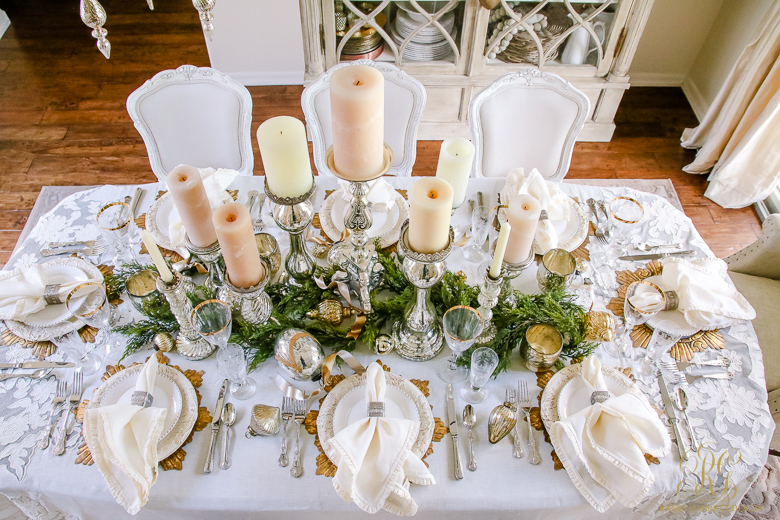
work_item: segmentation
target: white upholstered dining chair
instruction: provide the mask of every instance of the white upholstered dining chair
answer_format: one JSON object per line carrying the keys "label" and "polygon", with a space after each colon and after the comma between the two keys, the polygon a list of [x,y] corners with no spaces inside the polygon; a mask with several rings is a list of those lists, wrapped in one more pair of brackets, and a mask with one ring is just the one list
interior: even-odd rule
{"label": "white upholstered dining chair", "polygon": [[472,99],[469,106],[468,116],[472,140],[476,150],[472,177],[505,177],[513,168],[522,167],[529,171],[534,167],[548,180],[561,181],[568,171],[575,141],[583,127],[590,110],[590,102],[586,95],[559,76],[530,67],[500,76]]}
{"label": "white upholstered dining chair", "polygon": [[236,170],[242,175],[253,175],[254,158],[251,143],[252,100],[247,88],[226,75],[212,68],[183,65],[174,70],[161,71],[132,93],[127,100],[127,109],[146,146],[152,170],[161,181],[178,164],[186,164],[198,167],[226,168]]}
{"label": "white upholstered dining chair", "polygon": [[385,142],[393,150],[394,162],[387,174],[398,176],[410,176],[416,159],[416,143],[418,129],[426,101],[426,91],[420,82],[392,64],[367,60],[356,61],[335,66],[325,72],[303,91],[301,102],[309,134],[312,141],[315,165],[320,175],[332,175],[326,164],[326,151],[332,144],[332,135],[329,81],[333,71],[345,66],[366,65],[378,69],[385,77],[385,115],[384,128]]}

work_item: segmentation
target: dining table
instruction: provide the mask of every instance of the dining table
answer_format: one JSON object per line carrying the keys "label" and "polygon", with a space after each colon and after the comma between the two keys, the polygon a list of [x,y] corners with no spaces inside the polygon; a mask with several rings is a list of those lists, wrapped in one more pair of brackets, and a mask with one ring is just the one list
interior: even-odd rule
{"label": "dining table", "polygon": [[[583,498],[565,469],[558,469],[541,431],[535,432],[543,460],[538,466],[512,456],[511,436],[493,445],[488,440],[488,415],[521,380],[528,384],[534,407],[542,390],[515,350],[509,368],[488,382],[488,399],[474,406],[476,471],[466,471],[463,480],[455,480],[450,435],[432,444],[433,452],[424,459],[437,482],[431,486],[411,486],[420,519],[545,518],[585,520],[603,518],[729,518],[738,508],[741,500],[766,463],[774,424],[768,408],[762,357],[753,326],[745,320],[722,330],[724,349],[706,349],[696,354],[696,361],[728,357],[732,380],[698,380],[688,390],[690,423],[708,454],[684,462],[675,449],[649,465],[655,480],[641,504],[631,509],[617,504],[600,514]],[[366,518],[366,513],[337,496],[329,477],[316,474],[318,451],[312,435],[302,429],[303,477],[291,478],[288,468],[278,466],[280,435],[246,438],[252,404],[281,405],[282,395],[272,378],[282,370],[272,357],[249,374],[258,383],[255,395],[244,402],[228,397],[237,410],[231,468],[203,472],[209,441],[209,429],[194,433],[179,470],[160,471],[149,500],[135,517],[140,519],[351,518]],[[81,439],[79,423],[73,425],[63,457],[37,447],[46,427],[56,387],[54,376],[37,380],[21,378],[0,382],[0,492],[29,517],[51,519],[99,519],[131,517],[114,501],[97,467],[76,463]],[[619,185],[592,185],[562,182],[559,189],[577,201],[588,221],[587,198],[607,201],[622,195],[639,201],[645,216],[621,237],[619,229],[607,244],[588,236],[584,239],[590,267],[586,274],[592,284],[575,284],[571,290],[585,309],[604,309],[619,289],[616,271],[638,269],[647,262],[617,260],[635,241],[671,243],[678,242],[701,258],[714,256],[687,216],[665,197]],[[49,242],[96,238],[95,214],[102,206],[135,193],[136,185],[107,185],[59,194],[56,188],[48,188],[53,207],[29,223],[5,270],[41,262],[40,250]],[[361,343],[352,354],[365,366],[377,360],[404,378],[428,381],[428,401],[435,417],[446,421],[446,384],[436,377],[436,366],[451,354],[446,347],[432,361],[412,362],[393,352],[380,356]],[[665,421],[666,415],[657,380],[642,355],[616,357],[602,344],[594,352],[604,365],[630,369],[636,383]],[[173,351],[165,354],[181,369],[203,371],[200,404],[213,412],[222,380],[214,356],[198,361],[187,360]],[[469,263],[456,246],[447,261],[448,270],[465,272],[467,283],[478,286],[484,275],[484,263]],[[470,179],[466,198],[474,200],[480,191],[495,207],[504,179]],[[238,190],[238,202],[246,202],[249,190],[263,191],[263,176],[237,177],[227,189]],[[533,263],[512,282],[515,289],[532,294],[539,293],[536,276],[537,264]],[[336,177],[317,176],[313,202],[318,211],[329,192],[340,188]],[[0,363],[32,360],[31,349],[18,345],[0,347]],[[265,230],[276,237],[284,255],[290,239],[274,223],[267,200],[263,210]],[[145,191],[137,213],[145,213],[165,186],[154,182],[140,186]],[[452,223],[457,237],[469,231],[468,203],[454,211]],[[140,317],[126,299],[115,310],[117,324],[128,323]],[[86,400],[101,383],[102,371],[84,378]],[[385,178],[399,192],[409,191],[416,178]],[[149,349],[131,355],[123,364],[142,362],[156,351]],[[71,369],[56,369],[52,375],[69,381]],[[455,407],[461,411],[466,403],[456,390]],[[311,409],[319,408],[319,397],[309,401]],[[59,351],[48,359],[66,360]],[[379,519],[392,515],[381,510]]]}

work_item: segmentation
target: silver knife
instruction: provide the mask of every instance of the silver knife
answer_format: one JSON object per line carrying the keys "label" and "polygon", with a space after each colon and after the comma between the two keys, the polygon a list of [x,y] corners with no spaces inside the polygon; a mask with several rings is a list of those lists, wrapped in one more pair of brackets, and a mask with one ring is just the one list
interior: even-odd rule
{"label": "silver knife", "polygon": [[459,445],[458,436],[459,432],[458,427],[458,416],[455,409],[452,384],[448,384],[447,391],[447,405],[449,428],[453,443],[453,448],[455,468],[455,479],[459,480],[463,478],[463,472],[459,449]]}
{"label": "silver knife", "polygon": [[204,473],[208,473],[212,472],[214,451],[215,450],[217,438],[222,424],[221,420],[225,396],[229,384],[229,380],[225,379],[222,384],[216,405],[214,415],[214,419],[212,423],[212,432],[205,465],[204,469]]}
{"label": "silver knife", "polygon": [[136,191],[134,195],[133,200],[131,207],[131,212],[134,218],[136,215],[138,206],[144,192],[144,191],[141,187],[137,187]]}
{"label": "silver knife", "polygon": [[659,259],[671,256],[691,256],[696,254],[696,252],[692,250],[685,250],[687,251],[682,251],[662,253],[645,254],[635,255],[627,255],[619,257],[619,260],[631,261],[644,260],[650,260]]}
{"label": "silver knife", "polygon": [[676,437],[678,452],[682,460],[688,460],[688,455],[683,445],[683,438],[680,431],[679,420],[676,415],[676,412],[670,396],[664,379],[662,374],[659,370],[657,373],[657,377],[665,410],[668,416]]}
{"label": "silver knife", "polygon": [[75,364],[70,362],[40,361],[36,361],[34,362],[6,363],[0,363],[0,369],[26,369],[49,368],[71,368],[75,366]]}

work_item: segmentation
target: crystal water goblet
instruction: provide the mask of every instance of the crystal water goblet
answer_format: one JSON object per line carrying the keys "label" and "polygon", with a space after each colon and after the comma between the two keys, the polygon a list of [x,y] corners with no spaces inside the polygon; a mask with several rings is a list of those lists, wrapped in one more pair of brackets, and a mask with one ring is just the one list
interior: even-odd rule
{"label": "crystal water goblet", "polygon": [[111,310],[105,288],[102,284],[94,282],[85,282],[75,287],[66,298],[66,307],[71,314],[80,321],[85,324],[99,329],[99,340],[105,350],[105,359],[114,362],[119,360],[124,351],[125,343],[119,336],[111,330],[110,322],[111,318]]}
{"label": "crystal water goblet", "polygon": [[120,265],[136,261],[132,248],[136,234],[133,213],[130,205],[124,202],[113,202],[100,209],[96,219],[100,232],[113,247],[114,255],[109,261],[114,265]]}
{"label": "crystal water goblet", "polygon": [[477,205],[474,208],[471,215],[471,237],[462,251],[464,258],[471,263],[478,263],[484,260],[485,256],[484,246],[489,230],[489,223],[490,207]]}
{"label": "crystal water goblet", "polygon": [[247,363],[244,351],[239,345],[233,343],[229,343],[219,349],[216,354],[219,372],[231,382],[230,389],[232,394],[236,399],[243,400],[249,399],[255,394],[256,388],[256,381],[247,375]]}
{"label": "crystal water goblet", "polygon": [[480,347],[473,351],[471,357],[471,365],[469,371],[470,386],[462,390],[462,397],[468,402],[472,404],[477,404],[483,402],[486,398],[488,394],[487,390],[484,388],[490,378],[498,365],[499,361],[498,356],[494,350],[488,347]]}
{"label": "crystal water goblet", "polygon": [[669,350],[675,344],[682,338],[682,334],[679,330],[679,326],[674,322],[670,320],[660,320],[655,326],[650,340],[646,349],[646,358],[638,369],[639,374],[643,376],[650,377],[654,375],[655,371],[655,365]]}
{"label": "crystal water goblet", "polygon": [[456,384],[464,382],[468,377],[468,370],[464,367],[457,366],[457,358],[472,346],[483,331],[483,319],[477,310],[469,306],[460,305],[451,308],[446,311],[442,319],[444,337],[447,344],[452,351],[452,356],[446,359],[438,368],[438,375],[443,381]]}
{"label": "crystal water goblet", "polygon": [[51,340],[65,355],[75,363],[77,368],[80,369],[83,375],[88,376],[97,373],[101,365],[101,357],[95,353],[95,345],[91,343],[85,343],[78,334],[74,331]]}

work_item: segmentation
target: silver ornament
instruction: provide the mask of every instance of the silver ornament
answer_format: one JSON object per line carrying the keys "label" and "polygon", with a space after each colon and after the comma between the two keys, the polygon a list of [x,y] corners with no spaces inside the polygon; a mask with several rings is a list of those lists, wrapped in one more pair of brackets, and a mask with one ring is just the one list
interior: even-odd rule
{"label": "silver ornament", "polygon": [[392,351],[394,347],[394,343],[392,337],[386,334],[381,334],[377,336],[374,347],[375,354],[383,355],[388,353]]}
{"label": "silver ornament", "polygon": [[319,342],[310,334],[300,329],[291,328],[284,331],[277,338],[275,345],[275,357],[283,371],[292,378],[299,381],[318,381],[321,377],[321,371],[325,355]]}

